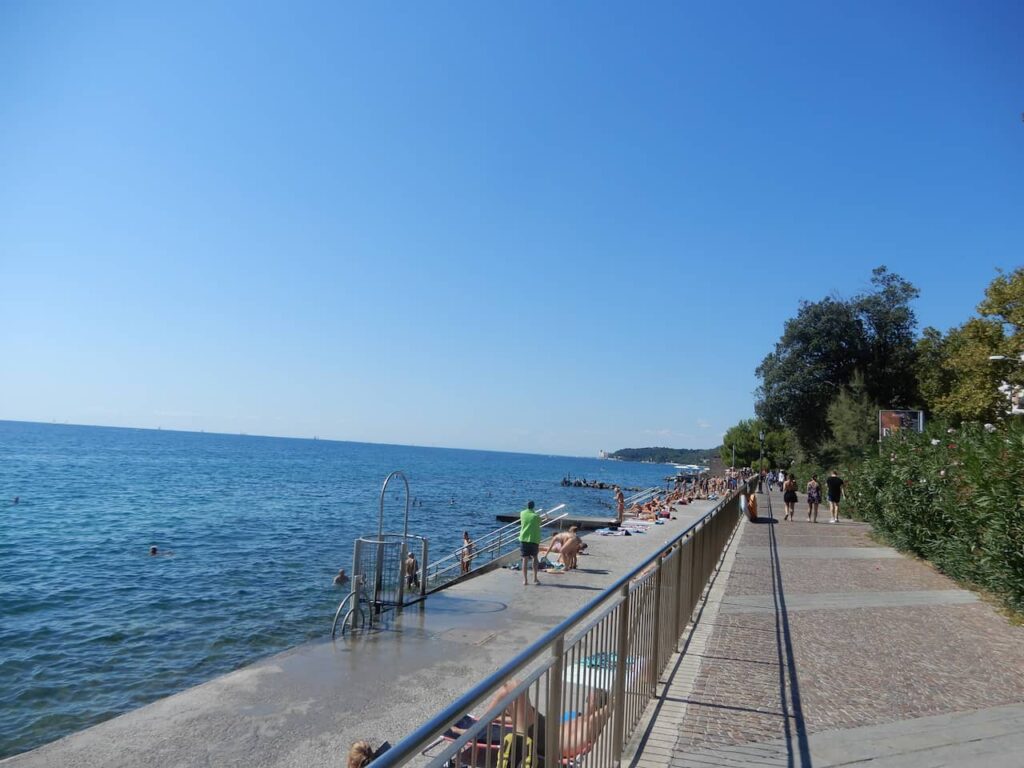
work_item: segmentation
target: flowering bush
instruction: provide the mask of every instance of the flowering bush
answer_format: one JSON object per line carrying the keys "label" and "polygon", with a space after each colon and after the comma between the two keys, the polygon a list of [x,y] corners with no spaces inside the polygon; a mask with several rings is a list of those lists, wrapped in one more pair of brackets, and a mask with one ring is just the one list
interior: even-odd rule
{"label": "flowering bush", "polygon": [[895,547],[924,557],[954,578],[984,587],[1000,596],[1012,608],[1024,611],[1024,426],[1016,421],[993,430],[990,425],[965,425],[957,430],[933,429],[924,434],[901,433],[885,439],[878,457],[867,458],[851,476],[849,490],[854,514],[872,523]]}

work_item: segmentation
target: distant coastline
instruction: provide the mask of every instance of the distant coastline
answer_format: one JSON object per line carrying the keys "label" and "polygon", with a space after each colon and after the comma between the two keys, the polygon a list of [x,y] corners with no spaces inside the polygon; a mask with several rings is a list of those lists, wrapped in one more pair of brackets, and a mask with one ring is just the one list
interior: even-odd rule
{"label": "distant coastline", "polygon": [[608,454],[606,458],[626,461],[671,464],[704,464],[718,456],[720,448],[694,449],[678,449],[662,447],[648,447],[644,448],[623,448]]}

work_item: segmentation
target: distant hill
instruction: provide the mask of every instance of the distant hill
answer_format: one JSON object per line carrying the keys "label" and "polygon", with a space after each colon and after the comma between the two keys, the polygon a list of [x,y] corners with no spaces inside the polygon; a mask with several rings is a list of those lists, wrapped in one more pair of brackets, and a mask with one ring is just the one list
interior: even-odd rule
{"label": "distant hill", "polygon": [[649,447],[645,448],[624,448],[609,454],[609,458],[628,461],[681,464],[702,464],[718,456],[719,448],[697,449],[677,449],[662,447]]}

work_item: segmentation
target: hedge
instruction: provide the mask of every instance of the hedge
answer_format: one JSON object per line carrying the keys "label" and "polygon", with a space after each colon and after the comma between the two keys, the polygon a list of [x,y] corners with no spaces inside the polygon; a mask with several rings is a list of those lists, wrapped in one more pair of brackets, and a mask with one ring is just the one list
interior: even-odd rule
{"label": "hedge", "polygon": [[991,591],[1015,611],[1024,611],[1024,425],[1017,420],[1003,425],[965,425],[955,430],[934,426],[923,434],[900,433],[881,442],[879,456],[866,459],[850,478],[849,495],[855,515],[868,521],[896,547],[927,559],[953,578]]}

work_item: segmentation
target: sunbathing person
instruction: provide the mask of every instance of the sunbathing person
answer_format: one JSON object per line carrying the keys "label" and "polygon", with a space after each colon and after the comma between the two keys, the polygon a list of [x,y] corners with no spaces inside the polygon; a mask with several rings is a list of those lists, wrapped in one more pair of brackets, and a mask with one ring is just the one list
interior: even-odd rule
{"label": "sunbathing person", "polygon": [[[528,755],[531,748],[535,748],[539,757],[544,757],[546,734],[546,718],[529,701],[528,690],[524,692],[506,706],[499,717],[495,718],[477,737],[473,749],[477,749],[479,745],[500,746],[503,750],[514,750],[517,754]],[[589,750],[598,737],[611,715],[610,699],[605,691],[595,690],[588,695],[584,712],[567,712],[560,726],[560,742],[562,757],[573,758]],[[519,686],[519,680],[511,679],[497,690],[485,710],[490,713],[512,690]],[[479,721],[471,723],[464,719],[449,730],[456,737],[463,734]],[[513,766],[525,761],[521,759],[510,761]]]}
{"label": "sunbathing person", "polygon": [[570,538],[562,545],[560,553],[560,559],[566,570],[577,569],[577,557],[582,547],[582,541],[576,532],[578,527],[572,526],[569,530]]}

